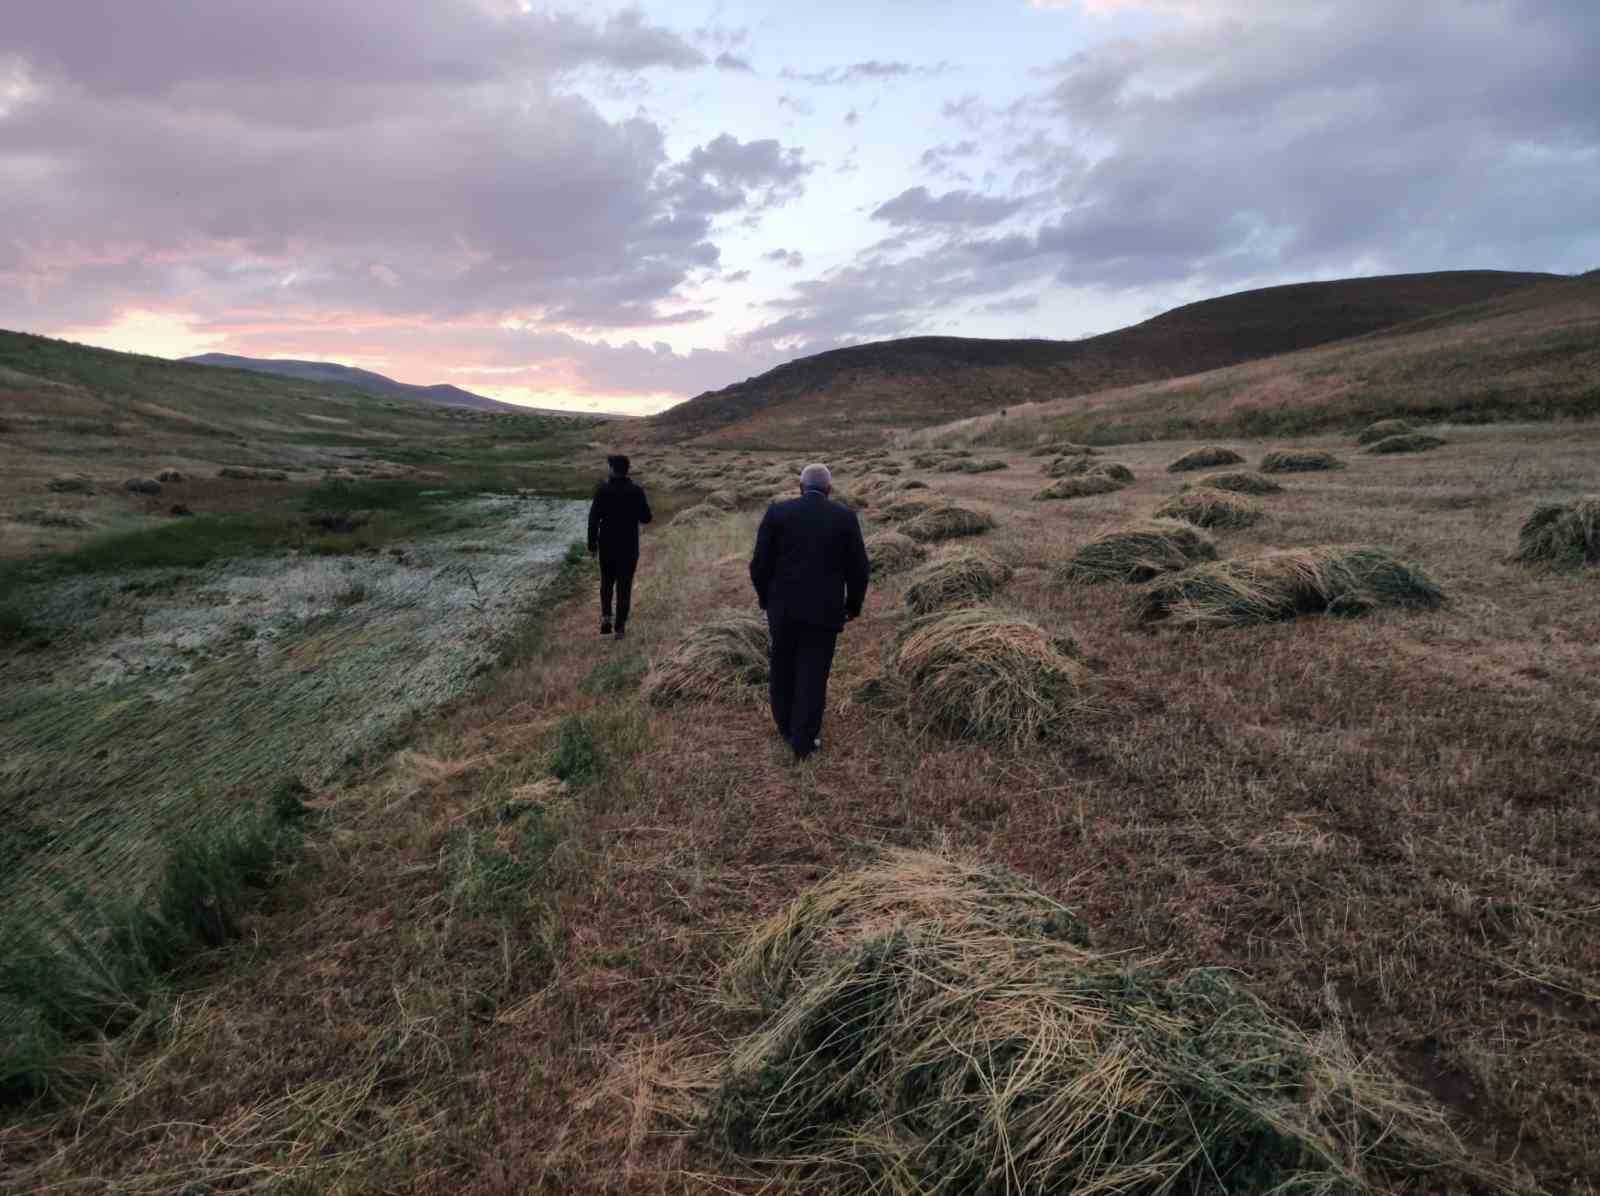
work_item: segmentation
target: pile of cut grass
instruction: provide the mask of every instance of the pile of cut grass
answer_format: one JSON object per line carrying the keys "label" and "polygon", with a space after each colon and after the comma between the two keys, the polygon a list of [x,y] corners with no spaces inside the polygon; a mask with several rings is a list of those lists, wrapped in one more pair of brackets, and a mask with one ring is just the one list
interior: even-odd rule
{"label": "pile of cut grass", "polygon": [[993,517],[986,513],[952,505],[934,507],[906,522],[901,529],[908,536],[920,542],[934,542],[949,539],[983,534],[995,527]]}
{"label": "pile of cut grass", "polygon": [[1131,483],[1135,480],[1133,472],[1127,466],[1117,462],[1101,461],[1085,457],[1061,457],[1047,464],[1043,471],[1047,477],[1056,478],[1097,474],[1109,477],[1123,483]]}
{"label": "pile of cut grass", "polygon": [[1171,472],[1187,472],[1207,468],[1213,468],[1244,463],[1245,459],[1240,454],[1224,447],[1212,445],[1193,450],[1183,455],[1168,465],[1167,470]]}
{"label": "pile of cut grass", "polygon": [[960,461],[960,471],[971,474],[975,474],[1007,470],[1008,466],[1005,462],[993,459],[972,459]]}
{"label": "pile of cut grass", "polygon": [[1198,487],[1185,490],[1171,498],[1155,511],[1156,517],[1182,520],[1199,527],[1234,529],[1252,526],[1262,518],[1262,510],[1252,499],[1235,493],[1208,487]]}
{"label": "pile of cut grass", "polygon": [[873,578],[880,577],[902,571],[925,560],[927,556],[927,548],[898,531],[881,531],[867,538],[865,544]]}
{"label": "pile of cut grass", "polygon": [[1413,425],[1404,419],[1383,419],[1370,424],[1357,435],[1357,443],[1361,445],[1371,444],[1392,436],[1408,434],[1417,430]]}
{"label": "pile of cut grass", "polygon": [[1427,451],[1444,445],[1446,441],[1439,437],[1423,433],[1411,433],[1388,436],[1370,444],[1364,451],[1373,454],[1395,454]]}
{"label": "pile of cut grass", "polygon": [[673,519],[671,526],[695,527],[726,517],[728,512],[706,503],[701,503],[681,510]]}
{"label": "pile of cut grass", "polygon": [[932,509],[938,504],[934,501],[919,499],[899,499],[883,507],[879,512],[880,518],[893,522],[897,522],[913,518]]}
{"label": "pile of cut grass", "polygon": [[1144,621],[1164,620],[1190,626],[1235,626],[1285,620],[1308,614],[1358,616],[1377,608],[1432,609],[1443,605],[1444,594],[1420,567],[1383,548],[1356,546],[1326,546],[1269,551],[1256,557],[1205,564],[1152,581],[1139,595],[1139,614]]}
{"label": "pile of cut grass", "polygon": [[1090,673],[1068,653],[1075,649],[1069,640],[1054,638],[1030,621],[983,606],[967,606],[918,618],[902,629],[892,665],[896,679],[911,698],[914,711],[928,727],[955,738],[1017,745],[1062,736],[1073,714],[1081,708]]}
{"label": "pile of cut grass", "polygon": [[1029,455],[1034,457],[1051,456],[1091,456],[1098,455],[1099,450],[1087,445],[1070,442],[1050,442],[1031,449]]}
{"label": "pile of cut grass", "polygon": [[1257,495],[1280,493],[1283,489],[1281,484],[1257,472],[1246,470],[1239,470],[1205,475],[1190,482],[1184,482],[1181,488],[1185,490],[1196,487],[1203,487],[1235,493]]}
{"label": "pile of cut grass", "polygon": [[1520,530],[1517,558],[1523,564],[1561,570],[1567,570],[1600,565],[1600,495],[1589,495],[1563,503],[1539,504]]}
{"label": "pile of cut grass", "polygon": [[906,609],[914,616],[922,616],[957,605],[986,601],[1013,575],[1010,566],[983,552],[962,549],[949,552],[920,569],[905,593]]}
{"label": "pile of cut grass", "polygon": [[1094,584],[1103,582],[1144,583],[1164,573],[1177,572],[1197,563],[1217,559],[1217,551],[1213,540],[1191,524],[1173,520],[1158,519],[1135,525],[1106,531],[1079,547],[1055,575],[1060,582]]}
{"label": "pile of cut grass", "polygon": [[1329,452],[1310,450],[1273,450],[1263,456],[1260,466],[1261,471],[1268,473],[1323,471],[1345,469],[1345,463]]}
{"label": "pile of cut grass", "polygon": [[1033,501],[1051,501],[1072,499],[1115,492],[1123,489],[1126,484],[1104,473],[1087,473],[1079,476],[1063,477],[1037,492],[1033,497]]}
{"label": "pile of cut grass", "polygon": [[731,512],[737,509],[739,502],[739,496],[735,490],[724,488],[710,492],[703,500],[703,504],[725,512]]}
{"label": "pile of cut grass", "polygon": [[765,683],[769,672],[770,635],[765,619],[740,612],[725,612],[688,634],[667,658],[654,666],[646,678],[641,691],[649,702],[660,707],[688,701],[728,699],[742,687]]}
{"label": "pile of cut grass", "polygon": [[930,488],[927,482],[914,478],[899,479],[891,489],[897,492]]}
{"label": "pile of cut grass", "polygon": [[1397,1078],[1354,1056],[1336,1035],[1308,1036],[1267,1007],[1228,970],[1204,968],[1175,972],[1126,956],[1092,951],[1080,918],[1009,871],[966,865],[927,853],[895,852],[814,886],[753,932],[723,973],[723,993],[735,1012],[765,1020],[728,1053],[702,1112],[701,1129],[724,1151],[781,1172],[773,1187],[804,1179],[836,1191],[889,1196],[998,1196],[1004,1193],[1290,1193],[1361,1196],[1420,1185],[1458,1190],[1507,1187],[1503,1177],[1472,1161],[1444,1120]]}

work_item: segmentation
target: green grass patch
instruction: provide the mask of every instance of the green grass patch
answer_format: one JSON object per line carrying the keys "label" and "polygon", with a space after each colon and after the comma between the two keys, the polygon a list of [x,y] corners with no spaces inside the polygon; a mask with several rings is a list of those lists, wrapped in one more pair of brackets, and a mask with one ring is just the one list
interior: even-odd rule
{"label": "green grass patch", "polygon": [[607,657],[596,664],[580,684],[582,692],[593,695],[619,695],[632,692],[639,687],[648,671],[648,659],[640,652],[628,652]]}

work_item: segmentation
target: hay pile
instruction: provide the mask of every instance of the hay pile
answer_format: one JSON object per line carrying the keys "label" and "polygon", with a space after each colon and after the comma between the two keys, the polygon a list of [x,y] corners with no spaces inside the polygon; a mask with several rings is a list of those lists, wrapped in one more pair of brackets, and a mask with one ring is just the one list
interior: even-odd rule
{"label": "hay pile", "polygon": [[1005,462],[994,459],[969,459],[960,462],[960,470],[965,473],[976,474],[1006,470],[1008,466]]}
{"label": "hay pile", "polygon": [[737,509],[739,501],[737,492],[731,489],[724,488],[713,491],[704,498],[703,504],[725,512],[730,512]]}
{"label": "hay pile", "polygon": [[986,601],[1012,576],[1010,566],[983,552],[962,549],[949,552],[920,569],[905,593],[906,608],[914,616],[923,616],[955,605]]}
{"label": "hay pile", "polygon": [[1186,490],[1195,487],[1204,487],[1236,493],[1255,495],[1280,493],[1283,489],[1281,484],[1257,472],[1245,470],[1203,475],[1192,482],[1185,482],[1181,488]]}
{"label": "hay pile", "polygon": [[1371,444],[1391,436],[1407,434],[1417,430],[1413,425],[1402,419],[1385,419],[1376,421],[1360,432],[1357,437],[1357,443],[1361,445]]}
{"label": "hay pile", "polygon": [[935,501],[913,498],[894,501],[883,507],[879,513],[881,518],[893,522],[908,520],[924,513],[938,505]]}
{"label": "hay pile", "polygon": [[1046,476],[1054,478],[1100,474],[1124,483],[1133,483],[1135,474],[1126,466],[1116,462],[1095,460],[1085,457],[1062,457],[1048,463],[1043,470]]}
{"label": "hay pile", "polygon": [[1115,492],[1124,488],[1125,484],[1106,474],[1098,473],[1088,473],[1078,476],[1061,478],[1036,493],[1032,501],[1049,501],[1070,499]]}
{"label": "hay pile", "polygon": [[1271,551],[1252,558],[1218,561],[1154,580],[1140,593],[1140,618],[1200,626],[1234,626],[1284,620],[1307,614],[1360,615],[1379,607],[1430,609],[1443,605],[1443,593],[1421,568],[1380,547],[1326,546]]}
{"label": "hay pile", "polygon": [[896,492],[930,488],[927,482],[914,478],[898,479],[891,489]]}
{"label": "hay pile", "polygon": [[1244,458],[1239,454],[1224,447],[1212,445],[1203,447],[1190,451],[1168,465],[1168,472],[1187,472],[1205,468],[1211,468],[1244,463]]}
{"label": "hay pile", "polygon": [[1427,451],[1444,445],[1446,441],[1439,437],[1423,433],[1409,433],[1388,436],[1370,444],[1364,451],[1373,454],[1386,454],[1409,453]]}
{"label": "hay pile", "polygon": [[904,570],[926,559],[927,549],[909,537],[895,531],[883,531],[866,538],[865,543],[873,578],[877,578]]}
{"label": "hay pile", "polygon": [[1098,451],[1091,446],[1069,442],[1053,442],[1040,445],[1031,450],[1029,455],[1037,457],[1044,456],[1091,456],[1098,455]]}
{"label": "hay pile", "polygon": [[728,512],[706,503],[702,503],[683,509],[673,519],[671,525],[675,527],[681,526],[692,527],[726,517]]}
{"label": "hay pile", "polygon": [[1014,1193],[1156,1194],[1249,1193],[1351,1196],[1398,1189],[1414,1178],[1425,1187],[1461,1191],[1501,1179],[1472,1163],[1439,1112],[1424,1106],[1399,1080],[1354,1057],[1336,1036],[1309,1037],[1278,1016],[1223,969],[1168,971],[1127,957],[1091,951],[1080,919],[1009,871],[966,865],[926,853],[890,852],[861,869],[826,879],[754,931],[723,973],[724,997],[738,1013],[765,1018],[758,1029],[730,1050],[702,1112],[701,1129],[721,1149],[836,1191],[891,1196],[1004,1196]]}
{"label": "hay pile", "polygon": [[1069,641],[1054,638],[1029,621],[982,606],[967,606],[918,618],[902,630],[893,662],[893,676],[911,698],[916,713],[928,726],[956,738],[1018,744],[1059,736],[1080,704],[1090,673],[1068,653],[1075,650]]}
{"label": "hay pile", "polygon": [[1106,531],[1079,547],[1056,574],[1057,580],[1066,583],[1098,583],[1105,582],[1144,583],[1164,573],[1177,572],[1199,562],[1216,560],[1217,552],[1214,542],[1192,524],[1171,520],[1152,520],[1145,523]]}
{"label": "hay pile", "polygon": [[987,513],[950,505],[935,507],[906,522],[901,529],[908,537],[921,542],[932,542],[959,537],[983,534],[994,527],[994,519]]}
{"label": "hay pile", "polygon": [[645,679],[641,692],[652,705],[665,706],[685,701],[724,699],[742,686],[762,684],[768,679],[770,638],[765,618],[737,612],[725,612],[690,632],[666,659],[656,664]]}
{"label": "hay pile", "polygon": [[1186,490],[1174,496],[1155,511],[1156,517],[1183,520],[1199,527],[1233,529],[1247,527],[1259,522],[1263,514],[1259,505],[1251,499],[1242,495],[1208,487],[1199,487]]}
{"label": "hay pile", "polygon": [[1560,569],[1572,569],[1600,565],[1600,495],[1589,495],[1563,503],[1539,504],[1520,530],[1517,559],[1524,564]]}
{"label": "hay pile", "polygon": [[1264,455],[1259,468],[1264,472],[1298,472],[1336,470],[1346,468],[1345,463],[1329,452],[1306,450],[1275,450]]}

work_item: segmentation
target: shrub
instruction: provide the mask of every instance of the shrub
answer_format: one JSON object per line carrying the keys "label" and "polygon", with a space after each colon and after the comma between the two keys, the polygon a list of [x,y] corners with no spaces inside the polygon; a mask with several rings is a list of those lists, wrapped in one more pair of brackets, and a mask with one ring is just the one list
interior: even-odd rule
{"label": "shrub", "polygon": [[1090,473],[1079,476],[1061,478],[1033,495],[1033,501],[1051,501],[1077,498],[1115,492],[1123,488],[1125,484],[1105,474]]}
{"label": "shrub", "polygon": [[1322,471],[1342,469],[1346,467],[1344,462],[1328,452],[1307,450],[1274,450],[1264,455],[1260,465],[1261,470],[1268,473]]}
{"label": "shrub", "polygon": [[664,706],[683,701],[726,699],[736,693],[739,687],[764,683],[768,678],[770,637],[764,618],[730,611],[696,628],[644,679],[643,694],[653,705]]}
{"label": "shrub", "polygon": [[1520,530],[1517,559],[1524,564],[1560,569],[1573,569],[1600,564],[1600,494],[1577,498],[1565,503],[1539,504]]}
{"label": "shrub", "polygon": [[873,576],[879,577],[901,571],[926,559],[927,549],[911,538],[895,531],[882,531],[867,538],[865,543]]}
{"label": "shrub", "polygon": [[1409,433],[1389,436],[1370,444],[1364,451],[1373,454],[1387,454],[1410,453],[1426,451],[1442,446],[1447,442],[1438,437],[1422,433]]}
{"label": "shrub", "polygon": [[1281,484],[1257,472],[1242,470],[1205,475],[1190,482],[1183,483],[1182,489],[1188,490],[1192,487],[1208,487],[1212,489],[1244,494],[1257,495],[1280,493],[1283,489]]}
{"label": "shrub", "polygon": [[1169,472],[1183,472],[1244,463],[1244,458],[1239,454],[1227,448],[1212,445],[1194,449],[1169,464],[1167,468]]}
{"label": "shrub", "polygon": [[914,616],[922,616],[953,605],[988,600],[1012,575],[1011,567],[985,553],[964,549],[950,552],[920,569],[907,590],[905,597],[907,610]]}
{"label": "shrub", "polygon": [[1200,486],[1174,496],[1155,511],[1156,517],[1178,519],[1206,528],[1241,528],[1253,525],[1262,518],[1262,510],[1253,500],[1230,492]]}
{"label": "shrub", "polygon": [[1357,437],[1358,444],[1365,445],[1377,442],[1391,436],[1408,434],[1416,430],[1413,425],[1402,419],[1384,419],[1373,423],[1359,433]]}
{"label": "shrub", "polygon": [[1065,583],[1146,582],[1163,573],[1176,572],[1198,562],[1216,560],[1217,552],[1214,542],[1193,525],[1173,520],[1153,520],[1142,524],[1106,531],[1079,547],[1057,573],[1057,579]]}
{"label": "shrub", "polygon": [[1229,971],[1207,968],[1173,972],[1125,955],[1092,952],[1080,918],[1008,871],[958,863],[924,853],[896,852],[814,886],[753,932],[723,973],[723,990],[736,1013],[765,1019],[721,1063],[700,1123],[706,1137],[728,1152],[783,1170],[778,1191],[807,1182],[843,1192],[977,1196],[1004,1193],[1317,1193],[1354,1196],[1421,1186],[1464,1191],[1505,1185],[1500,1174],[1472,1161],[1439,1111],[1423,1107],[1400,1080],[1351,1054],[1336,1035],[1309,1036],[1270,1010]]}
{"label": "shrub", "polygon": [[1067,654],[1071,642],[1053,638],[1032,622],[979,605],[930,614],[907,625],[901,634],[894,659],[894,671],[926,724],[952,737],[1019,744],[1060,735],[1079,704],[1089,676],[1086,668]]}
{"label": "shrub", "polygon": [[993,518],[986,513],[952,505],[935,507],[906,522],[901,529],[906,535],[919,542],[933,542],[948,539],[981,534],[995,527]]}
{"label": "shrub", "polygon": [[1242,625],[1289,619],[1308,614],[1360,615],[1378,607],[1435,608],[1443,604],[1443,594],[1421,568],[1382,548],[1331,546],[1271,551],[1252,558],[1221,561],[1196,567],[1152,581],[1139,596],[1140,614],[1147,621],[1166,619],[1184,625],[1207,626]]}

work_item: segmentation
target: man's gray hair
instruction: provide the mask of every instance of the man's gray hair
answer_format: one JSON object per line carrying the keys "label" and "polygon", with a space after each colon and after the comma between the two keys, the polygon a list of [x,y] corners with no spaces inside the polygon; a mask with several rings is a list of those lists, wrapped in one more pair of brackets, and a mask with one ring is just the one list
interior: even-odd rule
{"label": "man's gray hair", "polygon": [[831,493],[831,473],[826,465],[818,463],[806,465],[800,474],[800,482],[803,490],[817,490],[825,494]]}

